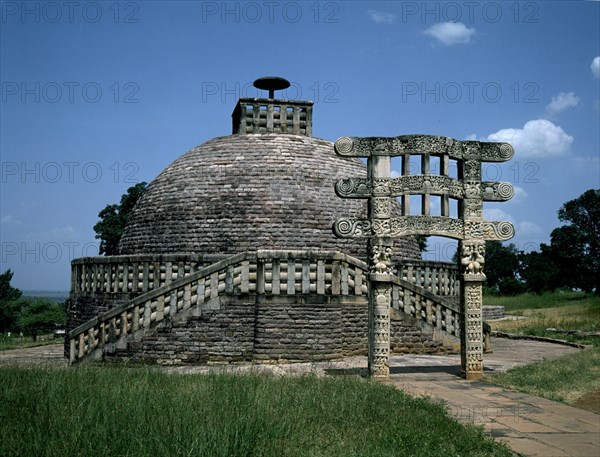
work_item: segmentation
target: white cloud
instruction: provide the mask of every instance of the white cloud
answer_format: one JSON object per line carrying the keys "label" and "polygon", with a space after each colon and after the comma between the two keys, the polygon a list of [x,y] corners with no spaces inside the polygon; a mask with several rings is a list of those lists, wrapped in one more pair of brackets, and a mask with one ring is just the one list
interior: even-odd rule
{"label": "white cloud", "polygon": [[15,219],[14,216],[9,214],[5,216],[0,219],[0,223],[1,225],[10,226],[17,226],[22,225],[21,221]]}
{"label": "white cloud", "polygon": [[529,221],[523,221],[518,224],[517,231],[522,235],[528,235],[541,234],[542,230],[540,226],[533,222]]}
{"label": "white cloud", "polygon": [[579,105],[580,99],[574,92],[570,92],[566,93],[562,92],[556,96],[552,97],[551,102],[547,105],[546,110],[548,114],[552,116],[560,113],[570,108],[573,108]]}
{"label": "white cloud", "polygon": [[598,56],[593,59],[591,66],[591,70],[593,75],[595,79],[600,79],[600,56]]}
{"label": "white cloud", "polygon": [[511,215],[500,209],[496,208],[485,208],[484,206],[483,212],[483,216],[484,220],[489,221],[504,221],[513,222],[513,219]]}
{"label": "white cloud", "polygon": [[374,10],[367,10],[367,14],[372,21],[378,24],[390,24],[395,21],[397,16],[395,14]]}
{"label": "white cloud", "polygon": [[574,139],[573,137],[565,133],[561,127],[556,125],[550,121],[544,119],[530,120],[521,128],[512,128],[502,129],[487,136],[488,141],[508,142],[515,148],[515,154],[521,157],[550,157],[563,155],[567,153]]}
{"label": "white cloud", "polygon": [[464,140],[469,141],[477,141],[478,139],[477,135],[474,133],[467,135],[464,139]]}
{"label": "white cloud", "polygon": [[462,23],[448,22],[438,23],[425,30],[423,33],[436,39],[441,43],[445,45],[462,44],[470,42],[471,38],[475,33],[475,28],[469,28]]}
{"label": "white cloud", "polygon": [[518,186],[513,186],[515,193],[513,197],[510,201],[512,203],[519,203],[523,201],[527,198],[529,194],[522,188]]}

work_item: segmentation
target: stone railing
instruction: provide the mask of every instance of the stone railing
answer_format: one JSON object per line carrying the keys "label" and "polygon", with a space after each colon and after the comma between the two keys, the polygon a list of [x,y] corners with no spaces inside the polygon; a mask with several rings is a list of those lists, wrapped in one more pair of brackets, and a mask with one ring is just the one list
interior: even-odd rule
{"label": "stone railing", "polygon": [[[257,251],[234,255],[193,272],[190,261],[189,273],[175,279],[160,278],[163,284],[130,300],[71,330],[67,336],[70,362],[101,356],[105,347],[117,347],[127,343],[127,337],[144,331],[154,324],[194,306],[208,307],[222,296],[247,294],[292,295],[308,294],[327,295],[367,295],[366,264],[357,259],[337,252],[321,251]],[[136,282],[138,291],[152,287],[162,275],[150,276],[150,264],[155,263],[153,272],[163,271],[161,264],[153,259],[144,260],[140,257],[137,262],[132,262],[132,255],[122,259],[111,257],[95,266],[91,262],[73,261],[75,274],[81,275],[81,282],[73,281],[79,292],[109,291],[134,292]],[[178,267],[178,277],[185,270],[186,263],[182,260]],[[134,280],[130,282],[132,270]],[[137,265],[130,269],[129,264]],[[86,267],[80,270],[79,265]]]}
{"label": "stone railing", "polygon": [[456,337],[460,337],[460,320],[461,318],[459,305],[450,297],[443,297],[437,296],[419,286],[398,277],[394,277],[392,281],[392,294],[391,307],[415,318],[419,321]]}
{"label": "stone railing", "polygon": [[401,260],[395,264],[398,277],[410,283],[421,287],[435,295],[450,298],[454,301],[458,301],[460,290],[460,284],[457,265],[451,263],[430,261],[406,260]]}
{"label": "stone railing", "polygon": [[71,264],[72,271],[71,278],[71,295],[87,294],[91,293],[140,294],[159,288],[173,281],[189,275],[224,258],[224,256],[214,255],[174,254],[164,255],[139,255],[121,256],[89,257],[74,259]]}

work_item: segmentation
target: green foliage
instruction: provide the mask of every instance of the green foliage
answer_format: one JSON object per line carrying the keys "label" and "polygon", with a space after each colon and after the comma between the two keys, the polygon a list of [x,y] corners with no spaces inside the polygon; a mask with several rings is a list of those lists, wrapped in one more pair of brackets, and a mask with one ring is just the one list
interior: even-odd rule
{"label": "green foliage", "polygon": [[10,283],[14,274],[9,268],[4,273],[0,274],[0,303],[17,300],[21,297],[22,293],[20,290],[11,286]]}
{"label": "green foliage", "polygon": [[99,254],[114,255],[118,254],[118,245],[127,222],[136,203],[144,193],[147,187],[147,182],[141,182],[131,187],[122,196],[119,204],[109,204],[104,209],[99,212],[98,216],[101,220],[93,226],[96,233],[95,238],[100,239]]}
{"label": "green foliage", "polygon": [[499,241],[486,241],[485,254],[485,266],[484,270],[487,278],[487,286],[493,288],[498,287],[501,281],[509,279],[514,279],[519,267],[519,263],[518,252],[514,244],[510,244],[505,246]]}
{"label": "green foliage", "polygon": [[505,296],[514,296],[526,292],[527,288],[525,283],[515,278],[507,277],[502,279],[497,283],[498,289],[498,294]]}
{"label": "green foliage", "polygon": [[39,334],[52,331],[58,326],[64,326],[66,323],[66,312],[64,304],[60,304],[47,299],[38,298],[34,299],[26,298],[22,297],[22,292],[10,285],[13,275],[10,269],[0,275],[0,333],[9,332],[22,332],[28,335],[32,335],[35,341]]}
{"label": "green foliage", "polygon": [[576,199],[566,202],[558,212],[559,220],[571,223],[552,230],[551,236],[551,245],[541,244],[539,252],[521,253],[520,258],[520,275],[527,285],[528,290],[539,294],[559,288],[580,289],[589,292],[596,288],[596,293],[600,295],[600,190],[588,190]]}
{"label": "green foliage", "polygon": [[426,236],[420,235],[416,235],[415,238],[418,244],[419,251],[422,253],[422,252],[426,251],[427,247],[427,243],[428,237]]}
{"label": "green foliage", "polygon": [[27,335],[31,335],[35,341],[39,334],[51,332],[59,326],[63,327],[66,323],[66,313],[64,305],[45,299],[38,298],[34,299],[22,299],[16,302],[16,305],[19,309],[19,314],[16,321],[16,325],[17,329]]}
{"label": "green foliage", "polygon": [[0,333],[7,331],[9,331],[14,324],[17,316],[17,311],[18,311],[13,302],[21,297],[22,293],[19,289],[12,287],[10,283],[14,273],[9,269],[0,275]]}
{"label": "green foliage", "polygon": [[170,374],[147,368],[83,366],[69,369],[0,367],[0,456],[72,456],[76,455],[111,456],[248,456],[324,457],[373,456],[511,456],[511,451],[483,434],[482,429],[471,425],[463,425],[448,417],[443,406],[423,398],[413,398],[393,387],[348,376],[321,379],[313,376],[277,377],[252,373],[243,375],[221,374],[199,375]]}
{"label": "green foliage", "polygon": [[560,286],[576,287],[590,292],[595,286],[596,293],[600,295],[600,190],[590,189],[577,198],[565,203],[558,212],[559,220],[570,223],[554,230],[551,235],[554,260],[561,270],[560,281]]}
{"label": "green foliage", "polygon": [[521,262],[520,269],[520,276],[526,284],[529,291],[539,294],[548,291],[554,291],[559,285],[558,280],[560,273],[559,267],[555,264],[552,254],[551,247],[542,243],[539,252],[535,251],[528,253],[522,253],[520,257]]}

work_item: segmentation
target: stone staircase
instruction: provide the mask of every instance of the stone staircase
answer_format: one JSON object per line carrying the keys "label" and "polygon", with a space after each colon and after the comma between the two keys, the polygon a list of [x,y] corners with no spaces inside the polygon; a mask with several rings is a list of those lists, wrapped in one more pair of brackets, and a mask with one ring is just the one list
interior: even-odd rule
{"label": "stone staircase", "polygon": [[[178,262],[163,264],[158,260],[116,256],[108,258],[101,264],[79,260],[73,262],[72,296],[90,295],[96,297],[100,294],[118,292],[137,295],[103,312],[68,332],[65,343],[65,352],[70,363],[98,360],[139,345],[143,340],[155,334],[157,329],[171,322],[200,316],[233,301],[249,297],[282,300],[287,303],[301,302],[313,300],[317,303],[366,304],[368,290],[367,267],[365,263],[353,257],[334,251],[268,251],[264,250],[233,255],[205,266],[196,258],[178,256]],[[405,317],[410,316],[423,331],[434,334],[435,338],[456,342],[460,329],[460,313],[456,295],[459,289],[456,271],[446,264],[431,262],[411,261],[397,265],[398,276],[393,279],[392,308]],[[177,265],[176,279],[172,279],[173,265]]]}

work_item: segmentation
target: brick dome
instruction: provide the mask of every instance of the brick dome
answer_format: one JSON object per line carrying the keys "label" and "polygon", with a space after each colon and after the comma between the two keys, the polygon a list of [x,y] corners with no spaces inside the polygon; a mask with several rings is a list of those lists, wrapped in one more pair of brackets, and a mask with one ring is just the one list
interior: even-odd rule
{"label": "brick dome", "polygon": [[[340,157],[335,154],[332,142],[308,136],[283,133],[255,133],[218,137],[192,149],[171,163],[150,185],[135,207],[120,242],[120,254],[165,253],[213,253],[230,254],[259,249],[305,249],[338,250],[366,260],[366,240],[336,239],[332,232],[332,224],[340,216],[366,216],[366,200],[340,199],[335,193],[333,183],[341,178],[366,176],[366,167],[360,160]],[[395,255],[404,258],[421,258],[416,242],[412,237],[395,241]]]}

